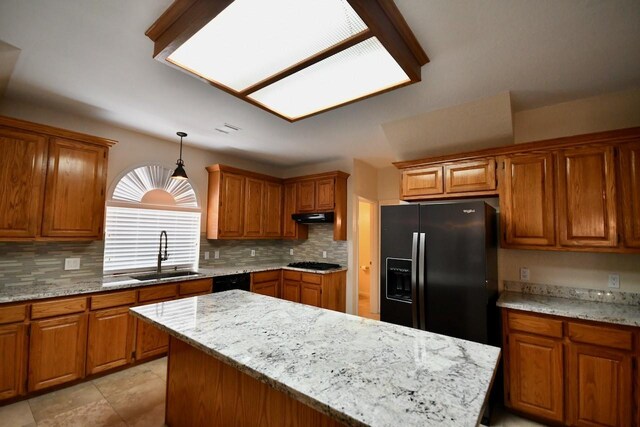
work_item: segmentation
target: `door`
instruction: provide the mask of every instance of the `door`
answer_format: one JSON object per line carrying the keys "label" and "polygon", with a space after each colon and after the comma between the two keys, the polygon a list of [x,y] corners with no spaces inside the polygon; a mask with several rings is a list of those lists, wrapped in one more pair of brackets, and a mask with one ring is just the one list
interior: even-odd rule
{"label": "door", "polygon": [[8,128],[0,128],[0,195],[0,237],[34,237],[38,234],[41,217],[44,179],[46,170],[46,154],[47,148],[46,137]]}
{"label": "door", "polygon": [[300,285],[300,302],[303,304],[319,307],[322,307],[322,285],[313,284],[302,282]]}
{"label": "door", "polygon": [[421,196],[444,194],[443,175],[443,166],[433,166],[424,168],[402,171],[402,198],[418,198]]}
{"label": "door", "polygon": [[569,383],[568,398],[571,424],[579,426],[630,426],[632,417],[632,355],[628,353],[583,344],[571,343],[569,347],[569,372],[568,379]]}
{"label": "door", "polygon": [[488,343],[489,320],[487,315],[490,311],[488,296],[488,290],[493,283],[489,283],[487,257],[487,236],[492,233],[486,229],[485,202],[457,203],[422,205],[420,211],[420,231],[424,238],[424,243],[420,240],[419,255],[419,264],[424,262],[424,270],[418,272],[418,292],[420,303],[420,319],[424,318],[426,323],[421,322],[421,328],[433,332],[482,343]]}
{"label": "door", "polygon": [[548,338],[515,333],[511,333],[508,338],[509,364],[508,370],[509,380],[509,392],[507,396],[512,408],[553,421],[563,422],[563,397],[564,393],[563,376],[563,345],[561,341]]}
{"label": "door", "polygon": [[19,395],[24,392],[24,382],[26,366],[26,343],[25,339],[26,335],[26,326],[21,323],[0,326],[0,400],[11,398]]}
{"label": "door", "polygon": [[470,162],[459,162],[452,164],[445,165],[445,193],[451,193],[471,192],[480,191],[491,191],[496,189],[495,162],[495,158],[487,159]]}
{"label": "door", "polygon": [[102,239],[102,228],[105,205],[105,198],[104,191],[106,183],[107,159],[107,148],[54,137],[49,144],[49,151],[42,224],[42,236],[49,237],[80,237],[98,239]]}
{"label": "door", "polygon": [[620,174],[622,193],[621,199],[622,201],[624,232],[624,243],[626,247],[640,248],[640,142],[633,142],[621,146],[620,151]]}
{"label": "door", "polygon": [[300,281],[293,281],[288,279],[284,279],[283,284],[283,293],[282,298],[286,300],[296,302],[300,302]]}
{"label": "door", "polygon": [[87,360],[87,374],[93,374],[130,363],[133,343],[134,319],[129,314],[129,306],[91,312],[89,316]]}
{"label": "door", "polygon": [[546,246],[555,245],[554,197],[553,170],[553,157],[552,153],[537,154],[508,157],[504,159],[504,178],[502,191],[500,199],[505,241],[506,245]]}
{"label": "door", "polygon": [[564,246],[613,247],[617,246],[616,213],[615,176],[612,147],[583,147],[559,151],[558,156],[558,184],[557,197],[560,244]]}
{"label": "door", "polygon": [[245,178],[245,192],[244,231],[244,237],[260,237],[264,236],[263,218],[264,212],[264,200],[265,185],[264,181],[252,178]]}
{"label": "door", "polygon": [[283,217],[282,213],[283,209],[282,184],[265,181],[265,195],[263,215],[264,227],[264,236],[269,237],[282,237],[282,229]]}
{"label": "door", "polygon": [[297,183],[297,212],[314,212],[316,209],[315,202],[316,204],[316,188],[315,181],[311,180],[307,181],[302,181]]}
{"label": "door", "polygon": [[220,215],[219,224],[221,237],[242,237],[244,230],[244,208],[245,198],[244,194],[245,188],[245,177],[229,173],[223,172],[222,177],[220,204],[219,209]]}
{"label": "door", "polygon": [[318,211],[333,211],[335,206],[335,178],[326,178],[324,179],[320,179],[316,181],[316,196],[315,209]]}
{"label": "door", "polygon": [[85,366],[87,327],[87,314],[79,314],[31,322],[31,331],[29,357],[29,373],[28,388],[30,392],[69,382],[84,377]]}
{"label": "door", "polygon": [[[416,301],[400,297],[393,291],[396,287],[405,288],[404,284],[398,284],[397,281],[404,280],[404,276],[395,274],[393,269],[399,269],[395,266],[398,262],[411,271],[412,267],[417,268],[416,260],[413,260],[414,254],[414,236],[419,230],[419,205],[412,205],[385,206],[381,206],[380,277],[380,320],[400,325],[418,328],[417,319],[414,323],[414,309],[416,314],[418,307]],[[411,288],[416,289],[416,277],[414,273],[409,278]]]}

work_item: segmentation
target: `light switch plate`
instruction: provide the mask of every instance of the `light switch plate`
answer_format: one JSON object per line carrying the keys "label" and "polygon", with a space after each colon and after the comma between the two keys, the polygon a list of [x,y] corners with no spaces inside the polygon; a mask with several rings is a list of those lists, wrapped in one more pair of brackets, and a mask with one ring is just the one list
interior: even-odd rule
{"label": "light switch plate", "polygon": [[618,273],[613,273],[615,274],[610,274],[608,277],[608,288],[619,289],[620,287],[620,278]]}
{"label": "light switch plate", "polygon": [[256,253],[257,252],[253,249],[252,248],[250,255],[251,253],[251,257],[255,257]]}
{"label": "light switch plate", "polygon": [[530,279],[530,272],[528,268],[526,267],[521,267],[520,270],[520,280],[523,281],[529,281]]}
{"label": "light switch plate", "polygon": [[80,268],[80,258],[65,258],[64,270],[79,270]]}
{"label": "light switch plate", "polygon": [[322,251],[322,256],[323,258],[327,258],[327,253],[326,251]]}

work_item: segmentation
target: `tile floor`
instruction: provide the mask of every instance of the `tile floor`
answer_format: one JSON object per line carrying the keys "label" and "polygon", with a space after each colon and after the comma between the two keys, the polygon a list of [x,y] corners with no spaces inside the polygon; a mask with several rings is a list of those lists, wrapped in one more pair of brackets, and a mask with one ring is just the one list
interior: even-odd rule
{"label": "tile floor", "polygon": [[[159,427],[164,426],[164,409],[166,386],[166,358],[162,358],[84,383],[59,390],[0,408],[0,427],[32,427],[36,426],[75,427]],[[537,427],[543,425],[517,417],[500,407],[493,412],[491,425],[498,427]]]}
{"label": "tile floor", "polygon": [[380,316],[379,313],[370,313],[370,307],[369,296],[364,294],[359,294],[358,305],[358,314],[359,316],[376,320],[380,320]]}

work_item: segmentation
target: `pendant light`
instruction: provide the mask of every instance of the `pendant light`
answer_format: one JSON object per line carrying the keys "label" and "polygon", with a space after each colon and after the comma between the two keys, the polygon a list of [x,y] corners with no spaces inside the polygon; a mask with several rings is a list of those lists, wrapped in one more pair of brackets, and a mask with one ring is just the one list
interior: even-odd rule
{"label": "pendant light", "polygon": [[171,178],[173,179],[184,180],[188,179],[186,172],[184,169],[184,163],[182,159],[182,139],[188,135],[184,132],[177,132],[177,134],[180,138],[180,154],[179,158],[176,163],[177,166]]}

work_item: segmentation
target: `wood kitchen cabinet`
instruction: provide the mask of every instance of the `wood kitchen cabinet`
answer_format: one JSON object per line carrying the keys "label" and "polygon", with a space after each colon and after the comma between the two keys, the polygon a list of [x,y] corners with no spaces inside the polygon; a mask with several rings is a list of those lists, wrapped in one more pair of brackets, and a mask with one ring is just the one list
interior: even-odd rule
{"label": "wood kitchen cabinet", "polygon": [[282,294],[282,298],[291,301],[333,310],[344,312],[346,311],[346,271],[326,273],[327,274],[305,273],[297,271],[283,270]]}
{"label": "wood kitchen cabinet", "polygon": [[87,326],[87,314],[83,313],[35,321],[31,323],[31,332],[29,350],[29,360],[28,391],[35,391],[83,378],[85,369]]}
{"label": "wood kitchen cabinet", "polygon": [[401,199],[407,200],[424,196],[435,195],[442,195],[444,192],[443,165],[434,166],[402,171],[401,176]]}
{"label": "wood kitchen cabinet", "polygon": [[26,369],[26,332],[27,326],[22,323],[14,323],[16,324],[0,325],[0,400],[11,398],[15,397],[24,393],[24,389]]}
{"label": "wood kitchen cabinet", "polygon": [[263,209],[264,237],[280,238],[283,234],[283,184],[265,181],[265,185]]}
{"label": "wood kitchen cabinet", "polygon": [[547,246],[555,244],[555,226],[553,156],[552,152],[523,155],[515,155],[502,158],[502,189],[500,197],[500,206],[503,229],[503,246],[516,245]]}
{"label": "wood kitchen cabinet", "polygon": [[[136,344],[135,357],[136,361],[147,359],[167,352],[169,342],[169,338],[168,334],[149,323],[141,320],[136,320]],[[167,284],[141,289],[138,293],[138,302],[144,304],[153,304],[174,299],[178,294],[178,284]],[[160,305],[157,309],[161,312],[164,308]]]}
{"label": "wood kitchen cabinet", "polygon": [[620,146],[619,157],[619,179],[621,187],[621,200],[623,225],[622,230],[624,238],[624,246],[630,248],[640,248],[640,141],[630,143]]}
{"label": "wood kitchen cabinet", "polygon": [[445,189],[445,193],[449,194],[454,193],[468,193],[492,191],[496,190],[496,181],[495,158],[488,158],[475,161],[465,162],[458,162],[444,165]]}
{"label": "wood kitchen cabinet", "polygon": [[328,178],[318,179],[315,183],[316,190],[315,193],[315,209],[318,211],[329,211],[334,210],[335,206],[335,178],[330,177]]}
{"label": "wood kitchen cabinet", "polygon": [[94,311],[89,314],[87,361],[86,374],[94,374],[130,363],[132,359],[134,324],[134,319],[129,313],[129,306],[120,307]]}
{"label": "wood kitchen cabinet", "polygon": [[260,294],[275,297],[280,297],[281,270],[276,270],[272,271],[258,272],[251,274],[251,291]]}
{"label": "wood kitchen cabinet", "polygon": [[297,184],[297,207],[296,211],[299,213],[308,212],[314,212],[316,209],[316,185],[315,181],[302,181]]}
{"label": "wood kitchen cabinet", "polygon": [[290,239],[308,239],[308,226],[304,224],[299,224],[291,218],[293,214],[297,213],[297,183],[294,182],[290,183],[284,184],[283,188],[284,192],[283,213],[283,238]]}
{"label": "wood kitchen cabinet", "polygon": [[300,272],[291,271],[283,270],[282,294],[282,298],[289,301],[296,302],[300,302],[300,296],[301,274]]}
{"label": "wood kitchen cabinet", "polygon": [[102,240],[108,151],[115,141],[0,116],[0,171],[0,189],[3,195],[0,205],[0,240]]}
{"label": "wood kitchen cabinet", "polygon": [[317,284],[312,284],[304,282],[300,282],[300,302],[303,304],[310,305],[318,307],[322,307],[322,286]]}
{"label": "wood kitchen cabinet", "polygon": [[[216,228],[210,232],[215,231],[215,235],[221,237],[233,237],[235,238],[244,236],[244,229],[245,177],[231,173],[221,173],[218,178],[220,182],[219,187],[220,192],[219,197],[212,201],[211,192],[211,174],[209,185],[210,192],[209,197],[209,204],[216,203],[217,221],[212,226]],[[208,215],[212,215],[212,211],[210,207]],[[208,226],[207,230],[208,236],[210,231]]]}
{"label": "wood kitchen cabinet", "polygon": [[263,180],[251,178],[245,178],[244,227],[243,237],[262,237],[264,234],[264,221],[263,221],[265,209],[265,184]]}
{"label": "wood kitchen cabinet", "polygon": [[558,153],[558,181],[557,196],[559,231],[559,243],[564,246],[590,246],[613,247],[617,246],[617,223],[614,158],[614,149],[610,145],[600,147],[582,147],[563,150]]}

